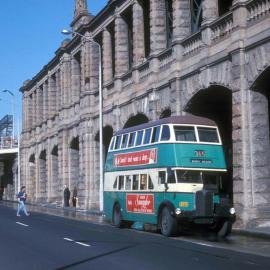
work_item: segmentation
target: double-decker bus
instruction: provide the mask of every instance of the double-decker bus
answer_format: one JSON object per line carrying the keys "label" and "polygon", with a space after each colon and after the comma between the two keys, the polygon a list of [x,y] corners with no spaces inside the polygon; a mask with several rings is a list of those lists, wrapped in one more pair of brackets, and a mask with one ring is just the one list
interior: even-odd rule
{"label": "double-decker bus", "polygon": [[106,216],[116,227],[120,227],[125,223],[140,222],[144,224],[155,224],[164,236],[170,236],[176,234],[181,228],[190,224],[200,224],[220,235],[225,237],[231,232],[232,224],[235,219],[235,210],[232,206],[228,194],[222,193],[226,171],[226,166],[220,134],[216,124],[210,119],[194,116],[174,116],[125,129],[119,131],[114,134],[111,140],[105,165],[104,186],[104,211]]}

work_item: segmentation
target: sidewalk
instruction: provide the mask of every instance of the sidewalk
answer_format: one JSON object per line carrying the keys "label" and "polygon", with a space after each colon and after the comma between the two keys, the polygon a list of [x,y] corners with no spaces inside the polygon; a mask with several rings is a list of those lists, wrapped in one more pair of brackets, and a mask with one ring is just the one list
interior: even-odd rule
{"label": "sidewalk", "polygon": [[[27,203],[27,207],[30,213],[33,212],[46,214],[58,216],[76,220],[85,221],[98,224],[106,224],[106,220],[104,215],[98,211],[93,211],[75,208],[73,207],[61,207],[54,204],[44,204],[38,205]],[[270,241],[270,227],[256,227],[256,228],[244,229],[246,230],[234,228],[233,230],[233,234],[249,236],[250,237],[269,239]],[[0,204],[17,209],[17,202],[13,201],[0,201]]]}

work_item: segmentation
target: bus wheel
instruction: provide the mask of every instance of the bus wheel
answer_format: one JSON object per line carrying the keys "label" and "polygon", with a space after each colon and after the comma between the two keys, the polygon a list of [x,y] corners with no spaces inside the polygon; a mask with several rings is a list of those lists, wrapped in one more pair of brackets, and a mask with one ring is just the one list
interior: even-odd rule
{"label": "bus wheel", "polygon": [[224,238],[226,237],[231,233],[232,229],[232,223],[229,221],[225,221],[217,233],[217,236],[220,237]]}
{"label": "bus wheel", "polygon": [[160,221],[160,225],[161,233],[165,236],[171,236],[175,234],[177,230],[177,223],[176,219],[172,216],[168,207],[164,207],[162,210]]}
{"label": "bus wheel", "polygon": [[113,220],[113,225],[118,228],[120,228],[121,227],[123,223],[121,215],[121,211],[120,206],[117,202],[117,204],[115,204],[113,211],[113,217],[112,222]]}
{"label": "bus wheel", "polygon": [[218,223],[213,227],[215,228],[211,228],[211,232],[212,230],[216,235],[218,237],[225,238],[231,233],[232,229],[232,223],[229,221],[226,221]]}

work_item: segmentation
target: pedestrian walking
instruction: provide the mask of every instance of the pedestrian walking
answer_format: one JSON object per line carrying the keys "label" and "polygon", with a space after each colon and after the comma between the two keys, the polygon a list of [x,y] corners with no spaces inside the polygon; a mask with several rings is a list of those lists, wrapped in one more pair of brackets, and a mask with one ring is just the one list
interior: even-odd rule
{"label": "pedestrian walking", "polygon": [[17,195],[18,203],[17,216],[20,217],[20,212],[23,211],[27,217],[28,215],[29,217],[29,212],[28,214],[25,204],[25,202],[27,197],[26,190],[25,186],[22,186],[20,191]]}
{"label": "pedestrian walking", "polygon": [[73,208],[74,207],[76,207],[78,197],[77,199],[77,190],[76,185],[73,190],[72,199]]}
{"label": "pedestrian walking", "polygon": [[65,207],[69,207],[70,193],[70,191],[68,187],[67,186],[66,184],[64,187],[64,205]]}

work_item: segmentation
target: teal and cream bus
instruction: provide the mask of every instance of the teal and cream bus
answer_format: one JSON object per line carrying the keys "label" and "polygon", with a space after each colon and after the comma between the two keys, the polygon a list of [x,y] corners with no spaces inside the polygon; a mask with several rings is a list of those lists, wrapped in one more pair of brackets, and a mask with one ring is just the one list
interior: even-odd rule
{"label": "teal and cream bus", "polygon": [[207,227],[218,234],[224,236],[229,234],[235,218],[235,211],[231,204],[227,194],[222,193],[226,171],[226,166],[221,139],[215,122],[206,118],[191,116],[174,116],[156,121],[121,130],[115,133],[111,140],[105,165],[104,186],[104,209],[106,217],[117,227],[121,227],[125,223],[139,222],[145,224],[152,224],[157,225],[163,235],[168,236],[173,235],[181,228],[190,224],[200,224]]}

